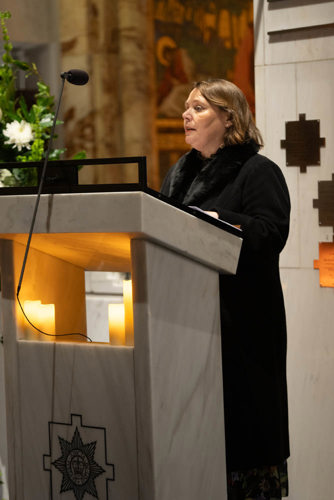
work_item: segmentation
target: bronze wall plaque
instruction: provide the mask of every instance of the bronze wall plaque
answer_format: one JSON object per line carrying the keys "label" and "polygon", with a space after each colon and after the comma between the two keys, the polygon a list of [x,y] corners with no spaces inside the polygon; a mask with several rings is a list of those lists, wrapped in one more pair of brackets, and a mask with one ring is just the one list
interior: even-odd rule
{"label": "bronze wall plaque", "polygon": [[320,286],[325,287],[334,287],[334,242],[324,242],[319,244],[319,260],[314,260],[314,269],[319,269],[319,278]]}
{"label": "bronze wall plaque", "polygon": [[325,146],[325,138],[320,138],[320,120],[306,120],[305,114],[299,114],[299,121],[286,122],[286,139],[281,141],[281,148],[286,148],[286,166],[300,166],[300,173],[305,173],[307,166],[320,166],[320,146]]}
{"label": "bronze wall plaque", "polygon": [[318,209],[319,213],[318,217],[320,226],[332,226],[334,232],[334,174],[332,174],[332,180],[328,181],[318,181],[318,199],[313,199],[313,207]]}

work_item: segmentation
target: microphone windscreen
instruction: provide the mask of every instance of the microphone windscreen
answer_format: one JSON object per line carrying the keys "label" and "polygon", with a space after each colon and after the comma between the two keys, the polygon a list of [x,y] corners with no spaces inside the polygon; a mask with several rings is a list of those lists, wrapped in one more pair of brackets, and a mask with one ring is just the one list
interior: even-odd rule
{"label": "microphone windscreen", "polygon": [[89,77],[88,73],[82,70],[77,69],[73,69],[61,74],[61,77],[66,79],[69,83],[76,85],[84,85],[88,82],[89,78]]}

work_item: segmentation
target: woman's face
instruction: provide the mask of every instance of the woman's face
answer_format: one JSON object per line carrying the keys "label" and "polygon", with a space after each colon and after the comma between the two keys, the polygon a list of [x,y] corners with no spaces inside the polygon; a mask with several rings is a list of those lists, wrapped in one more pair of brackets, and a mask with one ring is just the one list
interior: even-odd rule
{"label": "woman's face", "polygon": [[224,143],[224,137],[226,129],[231,126],[231,122],[229,118],[229,113],[222,110],[217,106],[210,104],[203,96],[198,89],[193,89],[186,102],[186,109],[182,116],[184,121],[185,137],[185,141],[198,151],[200,151],[203,156],[208,157],[215,153],[219,147]]}

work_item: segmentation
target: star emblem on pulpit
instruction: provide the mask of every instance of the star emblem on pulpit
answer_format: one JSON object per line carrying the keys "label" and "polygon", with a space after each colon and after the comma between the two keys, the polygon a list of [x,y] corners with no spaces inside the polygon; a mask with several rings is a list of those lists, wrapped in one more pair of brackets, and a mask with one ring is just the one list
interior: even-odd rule
{"label": "star emblem on pulpit", "polygon": [[109,500],[109,483],[115,481],[115,466],[107,460],[107,449],[106,428],[102,427],[82,425],[82,415],[72,414],[69,422],[49,422],[49,453],[43,455],[44,470],[50,473],[50,500],[58,498],[71,498],[78,500],[83,500],[87,496],[104,500]]}
{"label": "star emblem on pulpit", "polygon": [[51,463],[61,472],[63,476],[60,493],[73,490],[76,500],[82,500],[85,494],[88,493],[98,499],[95,483],[95,478],[106,471],[100,465],[95,462],[94,458],[96,442],[85,444],[83,443],[77,426],[72,439],[70,442],[58,436],[59,443],[62,454],[57,460]]}
{"label": "star emblem on pulpit", "polygon": [[281,148],[286,148],[286,164],[288,167],[295,166],[300,167],[300,172],[305,174],[307,166],[320,166],[320,147],[325,145],[325,138],[320,138],[320,120],[306,120],[306,114],[299,114],[299,121],[294,121],[286,122],[285,127],[286,135],[286,139],[281,141]]}

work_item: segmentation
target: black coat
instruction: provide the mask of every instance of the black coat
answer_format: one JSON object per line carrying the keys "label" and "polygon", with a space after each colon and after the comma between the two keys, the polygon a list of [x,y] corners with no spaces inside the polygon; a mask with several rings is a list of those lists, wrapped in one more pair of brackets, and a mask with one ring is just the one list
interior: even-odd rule
{"label": "black coat", "polygon": [[220,286],[226,449],[228,470],[239,470],[264,465],[279,465],[289,456],[288,416],[286,376],[286,327],[284,303],[279,274],[279,255],[285,244],[288,235],[290,207],[289,194],[283,175],[279,167],[267,158],[257,153],[258,147],[251,142],[242,145],[230,146],[220,149],[208,160],[203,160],[196,150],[192,150],[181,158],[169,171],[162,186],[162,193],[184,204],[218,212],[219,218],[235,225],[240,225],[243,232],[243,243],[236,275],[220,275]]}

